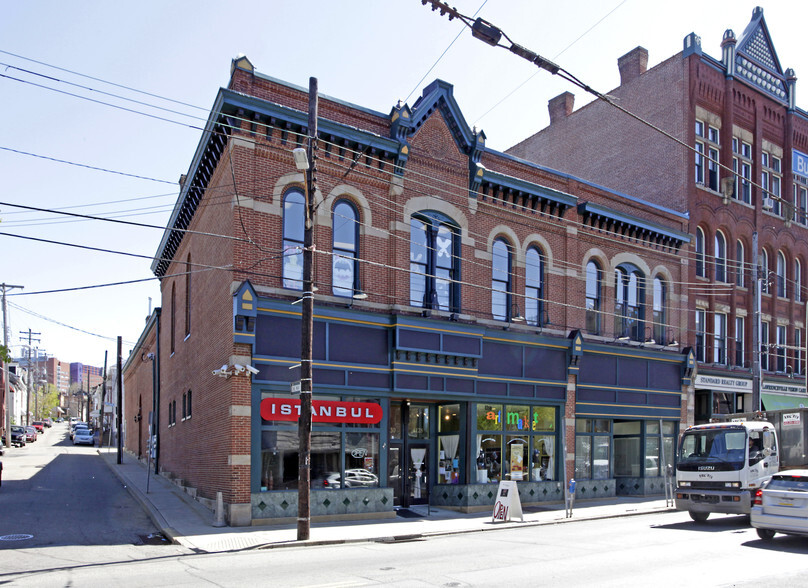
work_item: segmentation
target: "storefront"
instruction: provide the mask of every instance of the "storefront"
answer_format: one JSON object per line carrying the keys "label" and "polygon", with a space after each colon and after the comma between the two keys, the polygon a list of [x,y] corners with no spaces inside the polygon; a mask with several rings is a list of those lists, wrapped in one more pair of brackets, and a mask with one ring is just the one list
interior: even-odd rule
{"label": "storefront", "polygon": [[695,390],[695,424],[707,423],[716,415],[739,413],[752,411],[752,397],[753,383],[751,378],[734,377],[717,374],[699,374],[694,378]]}
{"label": "storefront", "polygon": [[791,381],[765,380],[761,382],[761,402],[763,410],[776,410],[794,408],[803,408],[808,407],[808,395],[804,384]]}
{"label": "storefront", "polygon": [[[670,462],[681,412],[681,383],[684,355],[584,345],[580,333],[569,339],[539,335],[528,335],[414,317],[371,315],[343,309],[315,309],[313,421],[311,443],[312,515],[314,519],[394,516],[396,508],[425,504],[467,511],[490,509],[500,480],[517,480],[522,504],[562,501],[565,479],[573,475],[573,463],[566,464],[563,457],[575,451],[574,474],[585,496],[662,493],[662,464]],[[250,317],[235,315],[236,341],[253,345],[252,363],[259,371],[252,383],[253,408],[251,502],[253,523],[286,520],[296,515],[298,460],[298,399],[289,389],[295,378],[300,325],[293,306],[278,301],[260,300]],[[576,392],[576,418],[570,418],[570,391]],[[574,446],[565,447],[564,422],[570,435],[575,430]],[[237,297],[247,291],[251,300],[257,298],[246,283]]]}

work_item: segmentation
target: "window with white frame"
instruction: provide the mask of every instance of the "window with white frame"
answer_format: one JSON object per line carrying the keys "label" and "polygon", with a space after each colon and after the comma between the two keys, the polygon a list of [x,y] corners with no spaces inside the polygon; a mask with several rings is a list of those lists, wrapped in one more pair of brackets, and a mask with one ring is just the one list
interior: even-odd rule
{"label": "window with white frame", "polygon": [[795,259],[794,268],[794,278],[793,282],[794,292],[794,300],[797,302],[802,302],[802,276],[801,263],[799,259]]}
{"label": "window with white frame", "polygon": [[759,360],[761,369],[768,371],[769,369],[769,322],[762,322],[760,330],[760,356]]}
{"label": "window with white frame", "polygon": [[706,330],[706,310],[696,310],[695,315],[695,338],[696,346],[695,353],[697,362],[706,362],[705,342]]}
{"label": "window with white frame", "polygon": [[808,189],[805,185],[794,183],[793,188],[794,214],[794,221],[804,226],[808,226]]}
{"label": "window with white frame", "polygon": [[795,348],[794,355],[794,373],[799,375],[803,374],[804,368],[804,351],[802,329],[797,328],[795,331],[794,344]]}
{"label": "window with white frame", "polygon": [[727,281],[726,270],[727,265],[726,244],[726,239],[721,231],[717,231],[715,236],[714,245],[715,281],[725,282]]}
{"label": "window with white frame", "polygon": [[600,334],[601,327],[600,318],[601,304],[602,272],[600,266],[596,261],[591,260],[587,263],[586,270],[586,328],[588,333],[595,334]]}
{"label": "window with white frame", "polygon": [[666,308],[667,288],[665,282],[658,276],[653,279],[653,338],[657,344],[665,345],[669,342],[666,337]]}
{"label": "window with white frame", "polygon": [[781,159],[765,151],[762,154],[762,160],[761,183],[763,191],[764,207],[768,204],[773,214],[782,215],[781,196],[782,170]]}
{"label": "window with white frame", "polygon": [[695,180],[697,184],[702,185],[714,191],[718,191],[719,185],[719,168],[718,164],[719,154],[719,128],[707,125],[702,120],[696,120],[695,127],[696,140],[695,145]]}
{"label": "window with white frame", "polygon": [[735,184],[733,197],[745,203],[751,204],[752,153],[752,148],[751,144],[734,137],[732,141],[733,155],[733,170],[735,173]]}
{"label": "window with white frame", "polygon": [[761,289],[762,293],[767,294],[770,292],[769,281],[769,264],[768,253],[765,248],[761,250],[760,265],[760,271],[759,276],[761,280]]}
{"label": "window with white frame", "polygon": [[717,364],[726,365],[727,359],[726,351],[727,337],[727,315],[723,313],[714,313],[714,320],[713,347],[713,362]]}
{"label": "window with white frame", "polygon": [[745,367],[745,317],[738,316],[735,320],[735,365],[739,367]]}
{"label": "window with white frame", "polygon": [[705,260],[705,237],[704,232],[701,227],[697,227],[696,232],[696,275],[702,277],[706,277]]}
{"label": "window with white frame", "polygon": [[525,317],[528,324],[542,326],[543,297],[544,267],[543,256],[540,250],[536,246],[532,246],[526,251],[525,264]]}
{"label": "window with white frame", "polygon": [[301,290],[303,286],[303,260],[305,201],[304,193],[299,189],[295,188],[285,194],[283,202],[283,262],[282,267],[284,288]]}
{"label": "window with white frame", "polygon": [[736,285],[743,288],[745,285],[745,271],[746,267],[745,258],[745,249],[742,241],[737,239],[736,246],[736,257],[735,280]]}
{"label": "window with white frame", "polygon": [[495,320],[511,320],[511,297],[512,283],[511,279],[512,265],[512,247],[502,239],[494,240],[492,251],[493,255],[492,266],[492,315]]}
{"label": "window with white frame", "polygon": [[777,372],[786,372],[786,357],[787,335],[787,330],[785,325],[777,325],[776,330],[776,364],[775,368]]}
{"label": "window with white frame", "polygon": [[414,306],[443,311],[457,312],[460,302],[460,246],[459,229],[451,220],[436,212],[423,210],[412,217],[410,223],[410,304]]}
{"label": "window with white frame", "polygon": [[787,287],[786,262],[785,257],[782,251],[778,251],[777,255],[776,270],[776,274],[777,296],[785,298],[787,295]]}

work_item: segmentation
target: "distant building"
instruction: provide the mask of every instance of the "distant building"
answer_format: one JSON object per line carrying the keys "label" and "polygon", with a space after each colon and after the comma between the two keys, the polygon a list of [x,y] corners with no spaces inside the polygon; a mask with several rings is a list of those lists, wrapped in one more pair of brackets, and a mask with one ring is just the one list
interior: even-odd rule
{"label": "distant building", "polygon": [[615,190],[626,191],[646,201],[688,213],[691,242],[685,252],[688,273],[677,305],[688,310],[688,327],[681,335],[694,350],[699,372],[695,380],[695,422],[706,422],[713,414],[758,410],[752,403],[756,387],[765,409],[806,406],[806,275],[808,271],[808,112],[796,106],[796,73],[791,69],[783,69],[760,7],[755,9],[750,22],[738,38],[731,29],[724,33],[720,60],[703,53],[701,40],[694,32],[685,37],[682,52],[647,70],[648,52],[640,47],[617,59],[622,85],[606,93],[616,104],[651,122],[674,138],[668,138],[600,100],[574,110],[574,96],[567,92],[549,101],[551,125],[508,150],[509,154],[591,180]]}
{"label": "distant building", "polygon": [[78,384],[81,389],[87,390],[87,383],[89,378],[89,386],[94,387],[100,384],[103,380],[103,368],[91,366],[76,362],[69,364],[70,376],[70,384]]}

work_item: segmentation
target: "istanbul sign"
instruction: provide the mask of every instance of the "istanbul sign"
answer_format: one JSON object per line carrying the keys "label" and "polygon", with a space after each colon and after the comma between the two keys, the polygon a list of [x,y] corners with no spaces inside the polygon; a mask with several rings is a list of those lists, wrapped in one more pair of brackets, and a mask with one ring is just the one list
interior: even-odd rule
{"label": "istanbul sign", "polygon": [[[312,400],[312,423],[333,423],[374,424],[380,422],[383,414],[382,408],[378,403],[368,402],[356,402]],[[298,421],[300,414],[300,399],[265,398],[261,401],[260,414],[262,419],[268,421]]]}

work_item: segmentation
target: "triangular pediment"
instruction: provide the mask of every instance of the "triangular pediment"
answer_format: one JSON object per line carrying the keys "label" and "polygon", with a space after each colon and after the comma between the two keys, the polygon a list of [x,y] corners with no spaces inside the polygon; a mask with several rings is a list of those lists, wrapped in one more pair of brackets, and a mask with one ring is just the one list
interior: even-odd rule
{"label": "triangular pediment", "polygon": [[752,19],[738,40],[735,57],[735,71],[740,78],[781,101],[788,101],[788,89],[785,77],[763,16],[763,9],[759,7],[754,10]]}
{"label": "triangular pediment", "polygon": [[436,110],[441,113],[461,152],[468,154],[484,142],[484,136],[482,132],[476,134],[469,128],[463,115],[453,95],[453,85],[441,80],[435,80],[424,89],[422,94],[412,107],[412,128],[414,133]]}

